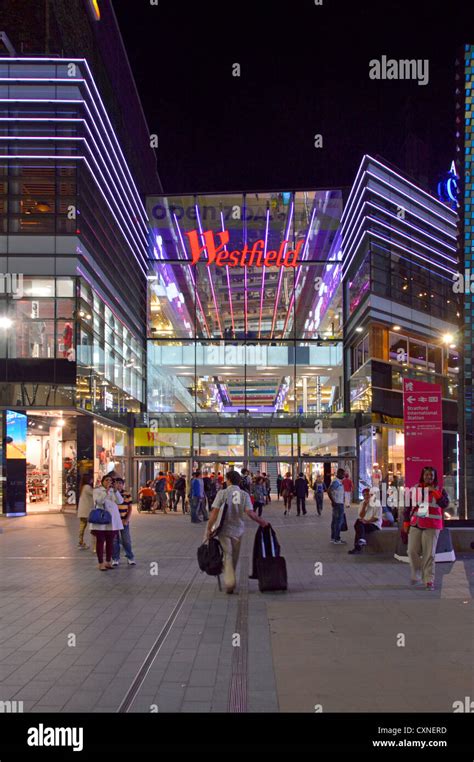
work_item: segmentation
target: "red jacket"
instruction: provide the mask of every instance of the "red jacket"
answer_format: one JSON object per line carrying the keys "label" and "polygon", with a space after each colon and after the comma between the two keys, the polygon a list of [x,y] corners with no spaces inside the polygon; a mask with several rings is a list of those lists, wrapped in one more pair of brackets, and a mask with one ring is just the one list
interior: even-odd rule
{"label": "red jacket", "polygon": [[[446,491],[438,488],[429,488],[429,508],[426,517],[418,516],[418,512],[420,505],[415,506],[412,511],[410,518],[410,525],[424,529],[426,528],[443,529],[443,509],[449,505],[449,499]],[[417,486],[422,488],[422,484]]]}

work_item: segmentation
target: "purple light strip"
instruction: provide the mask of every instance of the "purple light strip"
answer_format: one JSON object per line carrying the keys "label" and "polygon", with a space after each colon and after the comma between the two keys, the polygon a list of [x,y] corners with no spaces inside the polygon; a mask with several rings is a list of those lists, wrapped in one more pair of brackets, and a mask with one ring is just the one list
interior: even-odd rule
{"label": "purple light strip", "polygon": [[[248,292],[247,294],[248,282],[247,267],[244,263],[244,326],[245,336],[247,339],[248,331]],[[248,238],[247,226],[246,203],[246,195],[244,195],[244,205],[243,209],[244,213],[244,250],[246,246]]]}
{"label": "purple light strip", "polygon": [[[374,231],[365,229],[362,233],[358,243],[355,248],[355,252],[357,250],[365,236],[369,234],[374,237],[384,241],[397,248],[410,254],[410,255],[429,263],[433,268],[433,265],[452,275],[456,272],[436,263],[429,259],[397,243],[390,239],[388,239]],[[347,266],[346,270],[343,271],[343,277],[346,277],[347,273],[347,269],[350,265],[355,255],[354,254]]]}
{"label": "purple light strip", "polygon": [[[344,242],[343,243],[344,257],[343,270],[345,276],[355,256],[359,244],[349,247],[346,252]],[[456,269],[448,269],[437,263],[436,259],[426,259],[426,260],[452,274],[456,273]],[[392,227],[377,220],[377,224],[382,227],[385,227],[387,230],[392,231]],[[440,255],[438,251],[427,246],[423,246],[433,252],[436,257],[442,256],[446,258],[444,255]],[[368,217],[364,217],[358,230],[357,233],[365,226],[365,221],[372,218]],[[410,251],[414,257],[415,256],[424,259],[424,257],[416,251],[405,249],[406,251]],[[366,228],[366,232],[374,235],[377,233],[371,228]],[[393,245],[403,249],[402,245],[393,240]],[[350,251],[354,252],[347,262],[348,255]],[[403,236],[410,241],[412,240],[407,236]],[[448,260],[453,261],[449,257]]]}
{"label": "purple light strip", "polygon": [[[281,266],[279,277],[276,297],[273,316],[271,333],[270,338],[273,338],[274,329],[276,320],[278,305],[280,294],[284,268]],[[289,211],[287,227],[284,240],[288,239],[289,232],[291,225],[293,215],[294,207],[294,199],[293,197],[291,204],[290,210]],[[286,253],[287,244],[285,244],[285,255]]]}
{"label": "purple light strip", "polygon": [[[208,338],[212,337],[211,331],[210,331],[198,292],[196,285],[196,281],[190,264],[187,264],[188,269],[194,288],[195,297],[199,305],[206,329],[208,334]],[[173,213],[174,222],[177,228],[182,248],[184,255],[184,259],[188,261],[187,252],[185,246],[184,241],[180,227],[175,213]]]}
{"label": "purple light strip", "polygon": [[[454,218],[451,224],[445,215],[439,215],[430,209],[431,213],[441,217],[446,222],[455,226],[456,213],[449,209],[433,196],[404,178],[399,174],[390,168],[366,154],[361,160],[358,171],[355,178],[352,189],[349,195],[346,206],[341,219],[342,223],[342,229],[344,229],[349,211],[353,203],[355,197],[363,180],[363,176],[357,184],[359,176],[366,173],[371,175],[378,180],[384,180],[380,176],[374,175],[367,169],[363,170],[363,167],[366,161],[376,164],[384,170],[387,174],[391,174],[397,178],[406,185],[410,185],[419,193],[429,198],[431,202],[440,205],[446,213],[447,212]],[[420,205],[425,206],[409,196],[407,197]],[[391,187],[386,179],[385,184]]]}
{"label": "purple light strip", "polygon": [[[216,313],[216,317],[219,328],[221,334],[221,338],[223,338],[223,332],[220,320],[216,297],[212,280],[210,272],[208,267],[206,267],[207,272],[210,285]],[[198,226],[200,233],[205,252],[205,243],[204,239],[198,204],[196,202],[195,207],[197,216]]]}
{"label": "purple light strip", "polygon": [[[296,294],[296,290],[302,271],[299,267],[295,281],[288,309],[282,334],[284,336],[290,316],[292,307],[294,303]],[[306,239],[301,259],[304,261],[308,248],[310,236],[314,218],[317,210],[313,208],[312,214],[306,235]]]}
{"label": "purple light strip", "polygon": [[[68,104],[83,105],[87,111],[92,123],[96,128],[97,134],[103,146],[106,155],[109,155],[105,144],[100,133],[95,124],[95,121],[87,103],[84,99],[16,99],[0,99],[0,102],[15,103],[35,103]],[[138,195],[138,203],[123,172],[123,167],[110,141],[110,137],[107,135],[118,166],[122,171],[124,181],[128,188],[128,194],[120,180],[115,163],[112,161],[110,162],[114,172],[124,192],[124,197],[133,200],[136,210],[142,217],[141,221],[145,229],[147,220],[144,208],[140,198]],[[92,98],[91,100],[102,124],[103,129],[107,134],[107,129],[99,113],[96,105]],[[71,79],[71,82],[83,82],[90,93],[86,80]]]}
{"label": "purple light strip", "polygon": [[[378,175],[374,174],[367,169],[360,181],[357,190],[358,191],[365,179],[365,175],[387,187],[394,193],[398,194],[409,200],[411,204],[415,204],[424,209],[431,215],[440,219],[447,225],[456,226],[456,214],[450,208],[445,206],[433,197],[429,196],[430,200],[434,203],[440,204],[445,211],[444,215],[434,210],[424,203],[396,186],[390,184],[389,180]],[[346,206],[341,219],[341,229],[343,234],[349,223],[351,216],[348,211],[355,205],[357,207],[363,200],[363,193],[352,201],[350,205]],[[363,190],[369,192],[373,191],[367,183]],[[454,219],[448,219],[454,214]],[[412,183],[407,183],[415,188]],[[419,189],[421,193],[427,194]]]}
{"label": "purple light strip", "polygon": [[126,325],[122,319],[103,295],[102,289],[99,291],[96,284],[91,280],[89,275],[78,265],[76,269],[82,278],[83,277],[86,281],[97,294],[98,292],[100,297],[104,303],[110,310],[114,315],[119,322],[130,332],[135,340],[140,346],[140,341],[138,338],[138,334],[135,334],[131,328],[127,325]]}
{"label": "purple light strip", "polygon": [[[232,294],[230,280],[229,268],[226,264],[226,276],[228,289],[230,310],[231,314],[232,329],[234,334],[235,334],[234,312],[233,311]],[[220,212],[221,220],[222,231],[225,231],[225,227],[223,213],[222,211]],[[227,247],[225,245],[223,250],[227,251]]]}
{"label": "purple light strip", "polygon": [[[38,161],[49,160],[59,163],[63,161],[84,161],[87,167],[106,203],[110,211],[122,233],[143,273],[146,274],[147,270],[147,259],[139,251],[141,262],[134,248],[137,242],[131,243],[115,214],[109,201],[105,194],[101,185],[98,181],[86,157],[84,156],[46,155],[10,154],[0,155],[0,159],[11,160],[34,160]],[[111,191],[106,182],[105,184],[110,194]]]}
{"label": "purple light strip", "polygon": [[[259,326],[258,337],[260,340],[261,334],[261,327],[263,311],[264,288],[265,286],[265,272],[266,268],[264,264],[262,271],[262,275],[261,294],[260,303]],[[266,223],[265,235],[264,244],[264,251],[263,260],[265,261],[267,251],[269,228],[270,214],[269,209],[267,204]]]}
{"label": "purple light strip", "polygon": [[[134,190],[139,203],[138,209],[145,224],[147,224],[147,218],[138,189],[134,181],[116,134],[107,112],[88,63],[86,59],[82,58],[63,59],[53,58],[46,58],[30,57],[28,58],[16,57],[2,59],[8,64],[15,62],[24,64],[30,62],[43,63],[52,63],[58,66],[62,65],[66,66],[71,63],[85,66],[91,84],[95,92],[96,97],[108,125],[108,130],[105,130],[113,151],[117,159],[117,155],[110,139],[110,133],[113,137],[117,148],[122,158],[122,161]],[[86,81],[86,85],[103,127],[105,126],[102,118],[91,94]],[[71,77],[64,80],[70,84],[79,79]],[[46,78],[38,78],[42,82],[47,81]],[[27,78],[21,78],[27,80]]]}

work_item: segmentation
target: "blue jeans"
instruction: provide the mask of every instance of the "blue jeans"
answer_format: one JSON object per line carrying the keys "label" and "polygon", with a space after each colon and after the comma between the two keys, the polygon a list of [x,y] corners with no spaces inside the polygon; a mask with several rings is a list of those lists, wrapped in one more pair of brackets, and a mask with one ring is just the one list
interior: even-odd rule
{"label": "blue jeans", "polygon": [[331,533],[331,539],[336,541],[340,540],[340,535],[341,527],[343,522],[344,510],[344,503],[336,504],[334,505],[332,510]]}
{"label": "blue jeans", "polygon": [[134,560],[134,555],[132,549],[130,530],[130,525],[128,524],[123,527],[125,528],[115,533],[114,541],[112,559],[117,562],[120,558],[120,543],[122,543],[126,557],[130,560]]}
{"label": "blue jeans", "polygon": [[195,496],[191,496],[190,506],[191,508],[191,521],[195,523],[199,522],[198,515],[198,510],[199,510],[202,498]]}

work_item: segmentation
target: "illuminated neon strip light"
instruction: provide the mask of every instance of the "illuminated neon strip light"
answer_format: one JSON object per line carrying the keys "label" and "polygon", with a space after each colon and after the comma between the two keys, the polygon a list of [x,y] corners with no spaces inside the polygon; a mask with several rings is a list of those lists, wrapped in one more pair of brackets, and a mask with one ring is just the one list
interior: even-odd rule
{"label": "illuminated neon strip light", "polygon": [[[366,173],[370,174],[377,179],[382,180],[384,179],[373,174],[367,169],[363,170],[364,163],[369,162],[377,165],[388,174],[395,176],[405,185],[409,185],[415,189],[417,193],[427,197],[433,203],[442,207],[445,212],[448,210],[439,200],[402,176],[389,167],[366,154],[362,159],[351,191],[349,195],[345,209],[342,216],[342,230],[345,227],[349,210],[353,203],[353,197],[356,196],[363,178],[357,183],[359,176]],[[445,222],[448,222],[446,216],[440,215],[430,209],[430,212],[444,219]],[[420,205],[422,204],[411,197],[409,198]],[[454,218],[456,217],[455,213],[450,210]],[[386,179],[384,183],[390,185]],[[397,191],[400,189],[394,187]],[[454,221],[452,224],[455,225]]]}
{"label": "illuminated neon strip light", "polygon": [[[347,232],[347,237],[345,237],[345,246],[349,246],[352,239],[357,228],[359,221],[364,213],[364,206],[367,205],[373,206],[378,209],[397,220],[399,225],[406,225],[420,231],[425,236],[437,242],[446,249],[456,252],[456,245],[457,237],[438,227],[431,222],[426,220],[415,213],[411,209],[408,213],[410,216],[420,220],[429,227],[445,235],[453,240],[453,244],[436,238],[432,236],[422,228],[411,225],[406,219],[402,219],[394,215],[383,207],[378,206],[367,199],[361,205],[360,211],[354,223],[351,222],[352,230]],[[370,188],[370,194],[378,197],[393,204],[393,200]]]}
{"label": "illuminated neon strip light", "polygon": [[[292,308],[295,301],[296,293],[297,286],[303,270],[299,267],[295,281],[284,325],[282,335],[284,338],[285,333],[291,313]],[[313,209],[312,214],[308,228],[306,236],[306,240],[304,245],[301,259],[304,260],[308,249],[311,231],[314,219],[316,213],[316,209]]]}
{"label": "illuminated neon strip light", "polygon": [[[228,289],[230,310],[231,314],[232,330],[235,335],[234,311],[233,311],[232,294],[230,280],[229,268],[226,264],[226,276]],[[222,211],[220,212],[221,220],[222,231],[225,231],[225,227],[223,213]],[[228,251],[225,243],[224,245],[224,251]]]}
{"label": "illuminated neon strip light", "polygon": [[[413,257],[415,257],[424,261],[431,265],[431,273],[433,270],[433,265],[436,264],[436,267],[448,273],[452,277],[455,271],[447,268],[442,265],[438,265],[431,260],[397,243],[390,239],[388,239],[376,232],[371,230],[365,229],[363,232],[355,249],[356,251],[361,244],[365,236],[369,235],[384,241],[392,246],[410,254]],[[343,272],[343,277],[347,275],[347,270]],[[355,255],[352,256],[351,262],[354,257]],[[349,268],[350,262],[348,266]]]}
{"label": "illuminated neon strip light", "polygon": [[[344,258],[343,265],[343,274],[346,275],[359,247],[361,238],[359,240],[359,244],[354,244],[347,250],[343,241]],[[405,250],[410,251],[412,255],[430,262],[434,266],[443,269],[452,274],[456,272],[455,268],[449,269],[436,261],[436,257],[443,256],[438,251],[427,246],[423,248],[427,248],[434,253],[435,258],[427,259],[420,253],[417,251],[406,249]],[[364,217],[357,232],[358,234],[362,228],[365,227],[365,232],[372,235],[379,235],[373,228],[367,228],[365,225],[366,220],[373,219],[369,217]],[[381,223],[378,220],[377,223],[380,227],[384,227],[392,233],[392,229],[389,225]],[[403,246],[394,240],[392,240],[393,245],[403,249]],[[408,236],[401,236],[411,241],[413,240]],[[352,256],[349,256],[349,252],[352,252]]]}
{"label": "illuminated neon strip light", "polygon": [[[274,338],[273,337],[279,300],[284,269],[285,268],[281,268],[279,276],[277,291],[273,315],[272,326],[270,338]],[[292,200],[288,216],[288,220],[287,227],[285,235],[284,240],[288,239],[289,232],[291,225],[293,215],[294,207],[294,198]],[[285,244],[285,248],[284,257],[286,254],[287,244]]]}
{"label": "illuminated neon strip light", "polygon": [[[206,268],[209,281],[210,285],[216,313],[216,317],[221,336],[223,339],[223,332],[220,320],[216,297],[215,293],[212,279],[209,268]],[[204,251],[208,252],[205,247],[205,243],[201,221],[199,211],[199,207],[196,202],[195,206],[198,224],[199,232],[200,230],[201,240],[204,247]]]}
{"label": "illuminated neon strip light", "polygon": [[[107,181],[93,153],[90,149],[87,143],[86,138],[79,136],[53,137],[39,137],[35,136],[19,137],[0,136],[0,140],[22,140],[55,141],[59,140],[66,141],[81,141],[85,144],[96,167],[104,183],[108,188]],[[131,230],[127,221],[122,211],[116,201],[116,197],[112,192],[111,194],[112,198],[114,199],[117,210],[121,217],[124,225],[133,240],[133,230]],[[142,256],[142,260],[146,265],[147,258]],[[57,159],[63,158],[63,154],[58,154]],[[42,158],[40,154],[37,158]],[[146,249],[144,249],[146,254]]]}
{"label": "illuminated neon strip light", "polygon": [[[248,295],[247,291],[248,285],[247,271],[247,267],[244,263],[244,329],[246,339],[248,334]],[[244,204],[243,208],[244,214],[244,238],[243,242],[245,251],[247,243],[248,238],[247,225],[247,216],[246,212],[247,208],[246,203],[246,195],[244,195]]]}
{"label": "illuminated neon strip light", "polygon": [[[266,269],[264,266],[262,269],[262,280],[261,289],[260,306],[259,321],[258,338],[261,339],[261,327],[263,311],[263,305],[265,282],[265,273]],[[267,203],[266,224],[264,244],[264,250],[263,261],[265,261],[267,252],[268,238],[269,231],[270,211]]]}
{"label": "illuminated neon strip light", "polygon": [[[199,305],[206,329],[208,334],[208,338],[212,337],[202,305],[196,285],[196,282],[192,268],[189,263],[187,266],[194,288],[195,297]],[[184,255],[184,259],[189,261],[187,256],[187,252],[181,230],[175,213],[173,213],[174,222],[177,228],[179,237]]]}
{"label": "illuminated neon strip light", "polygon": [[[115,131],[113,127],[96,84],[88,63],[86,59],[70,58],[66,59],[31,57],[27,58],[17,57],[10,57],[3,59],[7,65],[14,62],[27,63],[51,63],[60,66],[72,63],[85,66],[90,82],[94,90],[97,100],[101,107],[106,121],[108,124],[110,132],[105,130],[110,143],[110,135],[112,135],[119,153],[121,155],[123,164],[121,168],[126,170],[131,184],[139,201],[139,209],[145,224],[147,224],[147,217],[141,199],[140,194],[132,176]],[[99,113],[99,118],[104,127],[104,123]],[[117,159],[113,145],[111,145],[113,151]],[[68,82],[75,81],[72,77]],[[70,101],[76,104],[77,101]]]}
{"label": "illuminated neon strip light", "polygon": [[[425,203],[404,191],[396,186],[390,184],[389,179],[374,174],[367,168],[359,183],[357,190],[359,192],[360,186],[364,183],[363,193],[358,195],[352,202],[350,206],[346,206],[341,219],[341,229],[344,234],[354,213],[348,213],[353,206],[357,207],[364,199],[363,197],[365,192],[371,193],[372,189],[367,183],[366,178],[368,177],[381,184],[389,188],[392,193],[407,198],[410,202],[424,209],[431,215],[441,220],[447,225],[456,226],[456,214],[448,207],[439,202],[433,197],[429,197],[433,203],[439,204],[443,209],[445,213],[444,215],[434,210]],[[412,183],[407,183],[415,188]],[[447,232],[446,235],[451,235]]]}
{"label": "illuminated neon strip light", "polygon": [[[123,168],[110,140],[108,135],[110,147],[114,153],[116,162],[110,161],[110,164],[124,192],[126,198],[130,198],[136,211],[142,216],[141,224],[146,227],[145,221],[146,217],[140,197],[138,197],[138,204],[126,177]],[[16,98],[14,99],[0,99],[0,102],[31,103],[70,103],[83,105],[86,109],[93,124],[104,149],[105,155],[110,156],[103,139],[99,129],[97,129],[94,118],[90,110],[87,102],[84,98],[78,99],[22,99]],[[107,129],[102,119],[92,96],[86,80],[73,78],[66,80],[70,85],[73,83],[81,83],[85,85],[92,103],[105,131]],[[117,171],[117,166],[119,167],[123,176],[123,180],[127,187],[128,193],[125,190]],[[61,80],[54,79],[50,82],[56,83]],[[49,80],[41,79],[37,81],[44,82]],[[19,81],[29,81],[31,80],[23,79]],[[9,77],[6,81],[11,81]],[[88,130],[92,137],[92,133]]]}

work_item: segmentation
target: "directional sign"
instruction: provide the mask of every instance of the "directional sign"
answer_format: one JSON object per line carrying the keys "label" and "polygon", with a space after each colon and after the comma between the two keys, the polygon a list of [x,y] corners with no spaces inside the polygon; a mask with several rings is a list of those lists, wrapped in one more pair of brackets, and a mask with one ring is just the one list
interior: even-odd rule
{"label": "directional sign", "polygon": [[431,466],[436,469],[438,477],[438,484],[442,486],[443,474],[442,399],[441,385],[417,381],[410,379],[404,379],[404,422],[405,444],[405,483],[407,487],[415,486],[419,481],[423,466]]}

